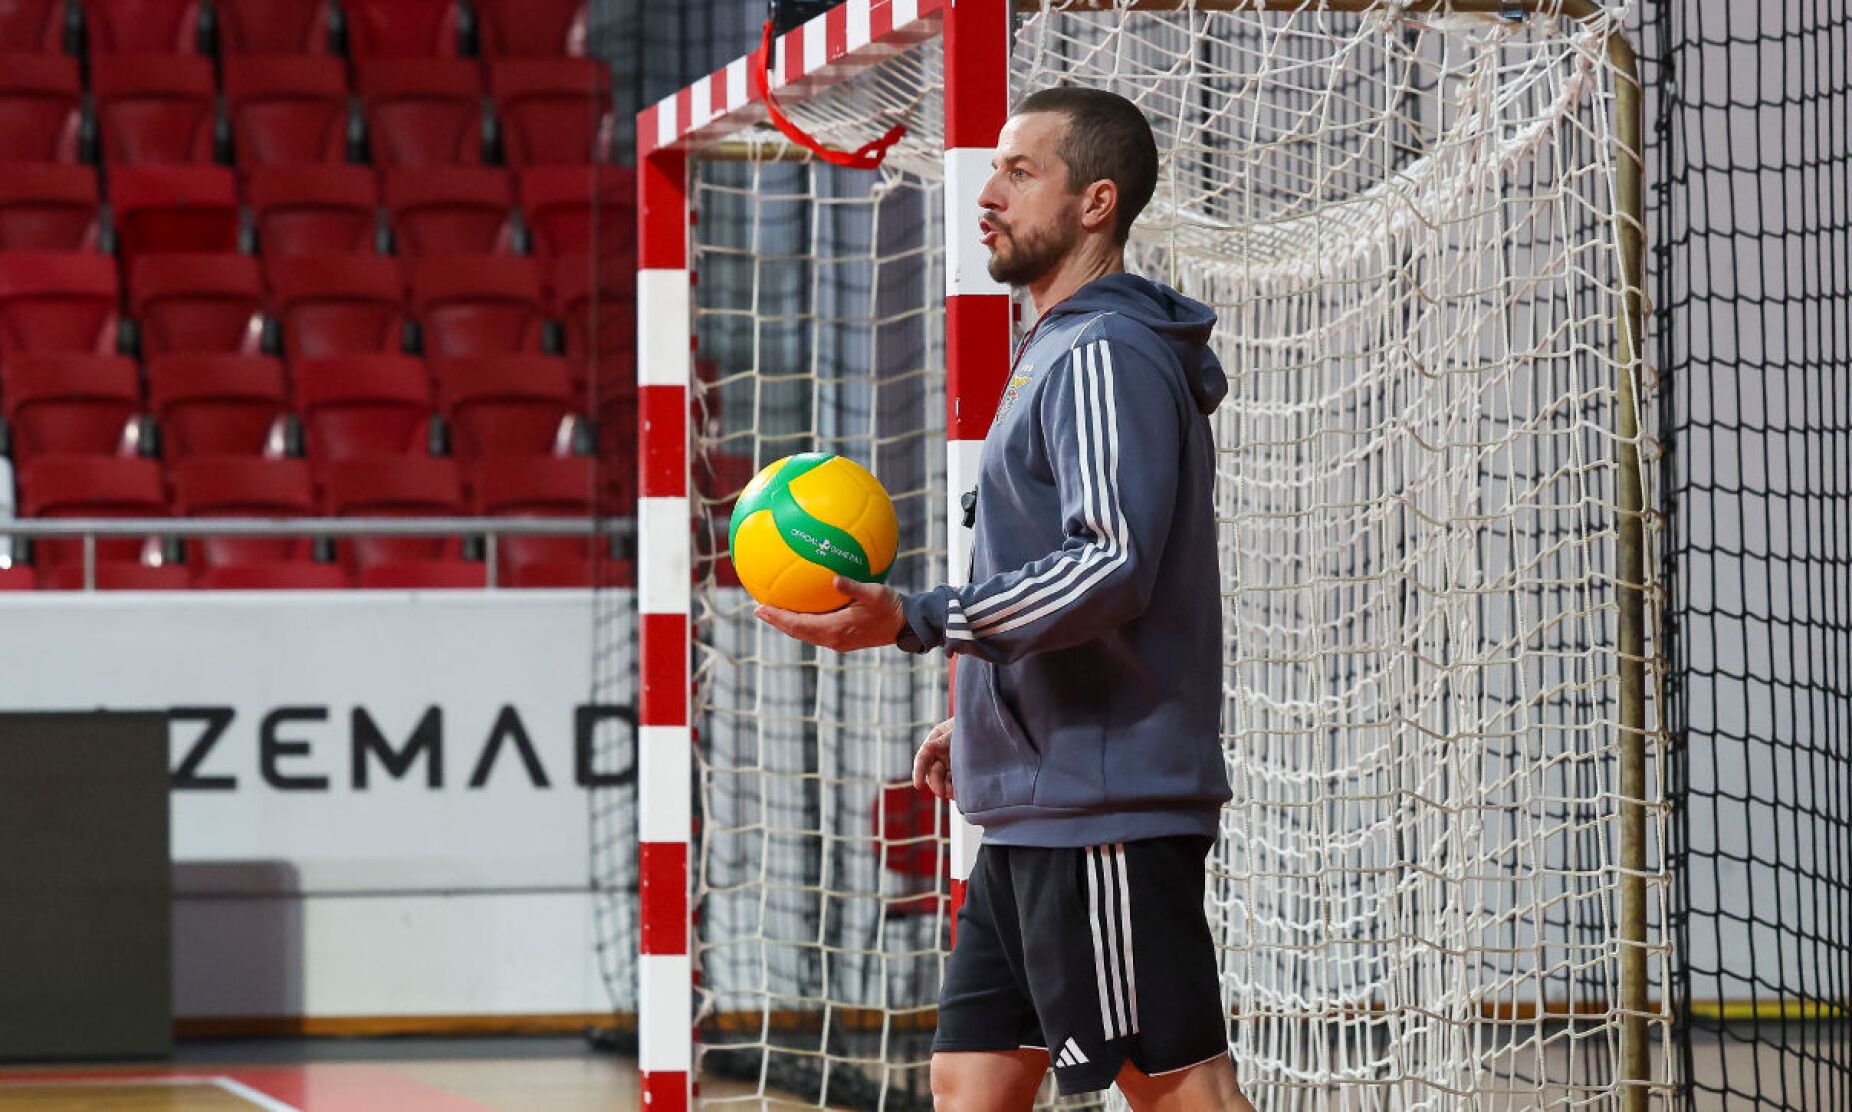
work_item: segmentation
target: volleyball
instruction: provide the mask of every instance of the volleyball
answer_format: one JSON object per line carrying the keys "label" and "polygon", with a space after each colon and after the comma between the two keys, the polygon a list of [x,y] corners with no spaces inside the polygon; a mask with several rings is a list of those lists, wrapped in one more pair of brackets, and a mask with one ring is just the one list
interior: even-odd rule
{"label": "volleyball", "polygon": [[835,574],[862,582],[884,582],[896,554],[898,526],[893,504],[882,484],[867,470],[851,459],[829,453],[802,453],[781,458],[763,467],[743,490],[732,514],[728,546],[741,584],[760,603],[796,612],[821,613],[843,606],[849,598],[831,585]]}

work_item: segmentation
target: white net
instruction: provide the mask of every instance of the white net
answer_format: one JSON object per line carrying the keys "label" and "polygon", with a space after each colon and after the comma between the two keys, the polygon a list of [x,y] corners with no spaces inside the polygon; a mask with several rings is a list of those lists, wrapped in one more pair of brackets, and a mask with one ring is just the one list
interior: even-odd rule
{"label": "white net", "polygon": [[736,492],[759,466],[797,451],[828,451],[849,456],[879,475],[895,501],[903,541],[889,582],[904,589],[930,586],[944,564],[944,395],[942,234],[938,192],[902,178],[758,161],[709,162],[695,170],[698,371],[696,485],[703,530],[695,607],[700,816],[696,853],[701,1069],[753,1081],[745,1102],[771,1089],[833,1107],[906,1107],[927,1095],[925,1064],[946,928],[944,817],[909,787],[912,750],[945,707],[945,667],[893,653],[846,657],[810,649],[757,622],[724,557],[728,517]]}
{"label": "white net", "polygon": [[[1311,3],[1291,12],[1045,10],[1019,23],[1012,69],[1016,93],[1071,81],[1131,96],[1154,122],[1164,169],[1155,201],[1134,230],[1130,265],[1212,305],[1231,394],[1214,417],[1226,640],[1224,744],[1234,788],[1210,885],[1234,1055],[1249,1096],[1265,1109],[1623,1107],[1667,1098],[1666,1013],[1626,983],[1640,956],[1655,987],[1666,965],[1659,707],[1624,725],[1627,505],[1652,505],[1650,446],[1632,433],[1651,382],[1622,351],[1624,209],[1615,128],[1627,82],[1609,55],[1610,19],[1325,11]],[[933,1002],[937,925],[910,938],[906,992],[865,972],[896,939],[868,809],[938,711],[940,668],[888,656],[818,657],[757,630],[725,589],[703,593],[704,830],[700,960],[709,1008],[748,1017],[760,1048],[797,1029],[840,1033],[804,1046],[813,1069],[863,1079],[889,1108],[922,1091],[924,1045],[890,1040]],[[881,174],[855,177],[769,164],[701,167],[700,332],[726,404],[701,448],[763,460],[813,446],[868,459],[903,499],[903,588],[940,576],[938,183],[942,140],[938,44],[929,42],[788,110],[812,134],[852,149],[897,119],[912,129]],[[849,210],[876,224],[906,197],[891,243],[818,238]],[[1626,867],[1623,830],[1644,806],[1646,859]],[[1622,780],[1628,738],[1645,739],[1646,786]],[[1644,1067],[1622,1061],[1623,1031],[1652,1046]],[[880,346],[888,328],[907,336],[904,358]],[[1642,587],[1650,652],[1657,588]],[[813,969],[801,990],[783,971]]]}

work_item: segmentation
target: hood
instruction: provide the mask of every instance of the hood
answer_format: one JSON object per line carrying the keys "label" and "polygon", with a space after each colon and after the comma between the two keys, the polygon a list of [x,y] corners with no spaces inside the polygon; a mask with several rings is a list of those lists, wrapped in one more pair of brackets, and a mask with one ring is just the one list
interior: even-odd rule
{"label": "hood", "polygon": [[1050,317],[1111,311],[1139,321],[1163,339],[1179,361],[1199,411],[1211,414],[1227,394],[1227,378],[1208,342],[1217,318],[1210,307],[1180,294],[1166,286],[1127,272],[1117,272],[1090,282],[1048,311]]}

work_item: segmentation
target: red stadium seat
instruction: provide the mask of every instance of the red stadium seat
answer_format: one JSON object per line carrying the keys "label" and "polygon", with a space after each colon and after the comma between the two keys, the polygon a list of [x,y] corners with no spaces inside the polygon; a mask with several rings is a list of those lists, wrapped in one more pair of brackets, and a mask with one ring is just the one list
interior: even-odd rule
{"label": "red stadium seat", "polygon": [[543,164],[582,164],[603,160],[609,140],[606,127],[611,107],[609,71],[604,63],[587,59],[509,59],[489,64],[489,85],[503,129],[503,148],[507,163],[515,168]]}
{"label": "red stadium seat", "polygon": [[[191,586],[189,570],[178,564],[150,564],[134,558],[99,559],[94,568],[94,586],[100,590],[185,590]],[[57,590],[79,590],[84,588],[84,572],[81,563],[67,561],[54,566],[42,580],[43,588]]]}
{"label": "red stadium seat", "polygon": [[131,258],[143,252],[238,251],[239,217],[234,176],[230,170],[215,166],[123,166],[110,169],[107,186],[121,255]]}
{"label": "red stadium seat", "polygon": [[221,50],[227,56],[249,54],[270,55],[326,53],[330,19],[329,0],[215,0],[214,9],[218,24]]}
{"label": "red stadium seat", "polygon": [[394,354],[400,352],[406,315],[403,281],[396,261],[372,255],[321,255],[270,260],[266,267],[273,315],[280,321],[284,354],[292,365],[300,359],[353,354]]}
{"label": "red stadium seat", "polygon": [[359,586],[363,589],[483,589],[486,585],[486,565],[454,558],[429,560],[397,560],[361,566],[358,575]]}
{"label": "red stadium seat", "polygon": [[[334,515],[352,517],[455,517],[463,512],[461,485],[454,460],[417,456],[400,457],[342,461],[332,465],[326,478],[325,507]],[[460,554],[460,541],[454,537],[373,537],[359,537],[338,546],[347,562],[360,569],[389,562],[455,560]]]}
{"label": "red stadium seat", "polygon": [[584,55],[588,2],[584,0],[476,0],[475,7],[478,16],[482,53],[488,57],[528,57],[553,58]]}
{"label": "red stadium seat", "polygon": [[320,466],[338,461],[377,457],[428,454],[432,407],[427,372],[419,359],[403,356],[369,356],[308,360],[293,365],[297,398],[305,429],[308,455]]}
{"label": "red stadium seat", "polygon": [[349,50],[355,59],[392,58],[448,58],[458,55],[460,14],[457,0],[344,0],[343,7],[347,22]]}
{"label": "red stadium seat", "polygon": [[[637,448],[633,432],[622,437],[610,436],[600,446],[600,458],[604,479],[599,494],[601,500],[600,511],[602,515],[625,517],[635,515],[638,501]],[[633,411],[629,428],[634,429],[635,419]],[[724,527],[719,534],[725,536]]]}
{"label": "red stadium seat", "polygon": [[134,360],[114,355],[32,354],[14,356],[3,364],[4,411],[13,435],[13,455],[17,462],[48,454],[80,454],[113,455],[135,441],[136,434],[128,431],[141,412],[140,387]]}
{"label": "red stadium seat", "polygon": [[[489,457],[476,461],[472,475],[473,500],[478,512],[487,516],[587,517],[592,513],[595,488],[594,460],[581,456],[528,455]],[[588,548],[588,541],[581,536],[573,542],[581,552]]]}
{"label": "red stadium seat", "polygon": [[167,356],[149,360],[147,371],[151,407],[160,426],[163,453],[170,461],[205,455],[259,455],[265,453],[272,430],[290,407],[283,368],[277,359],[261,356],[208,354]]}
{"label": "red stadium seat", "polygon": [[74,58],[52,55],[0,54],[0,150],[8,161],[51,161],[74,162],[78,159],[82,120],[83,93],[78,64]]}
{"label": "red stadium seat", "polygon": [[0,52],[55,53],[62,49],[65,21],[65,6],[63,0],[8,0],[0,5]]}
{"label": "red stadium seat", "polygon": [[58,163],[0,164],[0,250],[50,250],[65,251],[94,250],[99,243],[99,196],[96,173],[91,167]]}
{"label": "red stadium seat", "polygon": [[405,256],[441,253],[506,252],[513,249],[513,196],[507,171],[484,167],[451,167],[443,168],[401,168],[386,171],[383,190],[398,253]]}
{"label": "red stadium seat", "polygon": [[176,353],[256,354],[261,347],[263,292],[257,262],[252,256],[222,253],[139,254],[131,263],[129,287],[130,311],[139,324],[142,355],[147,358]]}
{"label": "red stadium seat", "polygon": [[412,268],[412,299],[427,355],[434,358],[540,352],[545,318],[538,267],[531,258],[504,256],[438,255],[414,260]]}
{"label": "red stadium seat", "polygon": [[[588,457],[528,456],[485,457],[475,465],[472,484],[475,503],[481,514],[508,517],[555,517],[586,518],[592,514],[596,479],[594,461]],[[492,540],[497,546],[498,577],[504,586],[592,586],[594,539],[583,536],[509,535]]]}
{"label": "red stadium seat", "polygon": [[195,585],[201,589],[226,590],[346,590],[353,586],[352,575],[342,565],[290,560],[203,568],[196,576]]}
{"label": "red stadium seat", "polygon": [[0,566],[0,591],[34,590],[39,585],[35,569],[31,565],[16,564],[14,565]]}
{"label": "red stadium seat", "polygon": [[[153,459],[61,454],[38,457],[23,464],[19,473],[22,510],[27,517],[60,518],[148,518],[168,516],[159,465]],[[51,568],[82,562],[82,539],[40,538],[33,545],[42,582]],[[139,561],[144,545],[143,537],[98,538],[95,551],[99,560]]]}
{"label": "red stadium seat", "polygon": [[[253,456],[215,456],[185,460],[172,469],[175,513],[194,518],[283,518],[316,516],[316,504],[308,463],[298,459],[270,459]],[[200,568],[312,560],[313,545],[306,537],[272,536],[208,536],[188,541],[189,562]]]}
{"label": "red stadium seat", "polygon": [[91,56],[125,54],[191,54],[196,52],[200,4],[196,0],[81,0],[85,12],[88,50]]}
{"label": "red stadium seat", "polygon": [[[616,166],[550,165],[529,168],[518,172],[519,199],[533,237],[535,255],[556,258],[587,255],[597,249],[604,258],[629,260],[623,267],[634,270],[636,216],[633,172]],[[599,210],[594,243],[594,206]]]}
{"label": "red stadium seat", "polygon": [[294,255],[373,253],[379,201],[376,176],[368,167],[340,166],[260,167],[249,172],[248,192],[260,253],[271,259]]}
{"label": "red stadium seat", "polygon": [[518,589],[535,589],[634,588],[636,584],[634,561],[612,557],[579,556],[569,559],[539,559],[497,566],[500,586]]}
{"label": "red stadium seat", "polygon": [[212,160],[217,96],[211,61],[200,56],[118,55],[93,57],[89,84],[95,101],[101,153],[106,162],[134,165],[208,163]]}
{"label": "red stadium seat", "polygon": [[452,432],[452,452],[465,462],[485,456],[542,455],[553,453],[563,419],[573,410],[573,388],[570,371],[562,359],[538,354],[494,357],[432,360],[430,369],[437,388],[439,404]]}
{"label": "red stadium seat", "polygon": [[248,169],[260,166],[293,166],[315,163],[345,163],[348,116],[348,93],[345,67],[339,59],[326,56],[232,56],[224,61],[225,94],[238,166]]}
{"label": "red stadium seat", "polygon": [[42,252],[18,251],[0,253],[0,364],[21,353],[62,351],[112,355],[117,349],[118,301],[114,261],[104,256],[80,252]]}
{"label": "red stadium seat", "polygon": [[[587,255],[559,258],[553,269],[552,313],[563,322],[566,355],[583,382],[590,377],[590,368],[596,359],[605,370],[601,394],[623,386],[624,381],[634,386],[634,353],[636,349],[636,301],[634,269],[612,267]],[[611,373],[614,368],[628,373],[625,378]],[[594,274],[594,267],[601,267],[602,274]]]}
{"label": "red stadium seat", "polygon": [[480,163],[483,113],[483,92],[478,65],[470,61],[457,59],[378,60],[358,66],[356,85],[364,103],[373,160],[381,166],[443,166]]}

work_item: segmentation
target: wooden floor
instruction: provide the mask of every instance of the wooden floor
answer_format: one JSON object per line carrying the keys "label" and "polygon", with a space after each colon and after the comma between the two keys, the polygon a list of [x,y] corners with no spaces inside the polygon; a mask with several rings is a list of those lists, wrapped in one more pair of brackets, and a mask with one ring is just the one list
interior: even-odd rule
{"label": "wooden floor", "polygon": [[195,1110],[199,1112],[249,1112],[256,1105],[237,1089],[224,1087],[211,1080],[177,1079],[169,1083],[76,1081],[44,1084],[25,1083],[0,1087],[0,1108],[63,1110],[93,1110],[97,1112],[131,1112],[135,1110]]}
{"label": "wooden floor", "polygon": [[[630,1112],[640,1109],[635,1058],[590,1050],[581,1039],[416,1040],[281,1039],[203,1045],[183,1044],[175,1064],[73,1067],[0,1067],[0,1112],[447,1112]],[[1795,1053],[1778,1061],[1768,1056],[1768,1047],[1728,1040],[1707,1045],[1696,1056],[1700,1079],[1715,1083],[1724,1066],[1739,1085],[1761,1068],[1764,1086],[1785,1086],[1789,1107],[1819,1110],[1852,1108],[1852,1096],[1827,1068],[1804,1072]],[[753,1087],[709,1077],[700,1084],[704,1097],[745,1098],[721,1106],[730,1109],[785,1109],[814,1107],[789,1098],[755,1098]],[[1846,1026],[1840,1023],[1808,1032],[1815,1065],[1846,1061]],[[1702,1093],[1694,1103],[1699,1112],[1712,1112],[1734,1106]],[[1540,1092],[1537,1107],[1563,1107],[1568,1096]],[[1354,1106],[1334,1098],[1333,1106]]]}
{"label": "wooden floor", "polygon": [[[562,1058],[425,1060],[364,1062],[316,1062],[278,1066],[210,1065],[43,1070],[0,1070],[0,1110],[7,1112],[253,1112],[530,1112],[625,1112],[639,1107],[634,1059],[585,1055]],[[730,1095],[752,1091],[727,1081],[706,1081],[703,1093]]]}

